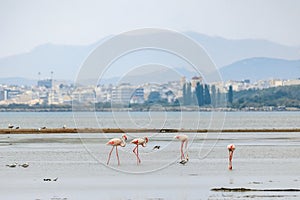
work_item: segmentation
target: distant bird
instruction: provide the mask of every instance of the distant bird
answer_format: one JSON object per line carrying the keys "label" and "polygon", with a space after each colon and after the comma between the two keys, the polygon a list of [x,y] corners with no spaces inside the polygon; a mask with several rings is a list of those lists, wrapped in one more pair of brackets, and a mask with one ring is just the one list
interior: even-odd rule
{"label": "distant bird", "polygon": [[153,151],[155,149],[160,149],[160,146],[157,145],[153,147]]}
{"label": "distant bird", "polygon": [[116,154],[118,161],[118,165],[120,165],[119,155],[118,154],[118,150],[117,148],[118,146],[125,147],[126,145],[127,136],[124,133],[121,138],[114,138],[110,140],[105,144],[107,145],[111,145],[112,147],[111,151],[110,151],[107,163],[108,166],[110,160],[113,149],[116,147]]}
{"label": "distant bird", "polygon": [[8,128],[11,129],[15,126],[11,124],[8,124]]}
{"label": "distant bird", "polygon": [[57,181],[58,179],[58,177],[54,179],[49,178],[45,178],[42,180],[46,182],[47,180],[47,182],[52,181]]}
{"label": "distant bird", "polygon": [[67,126],[65,125],[64,124],[62,128],[65,129],[66,129]]}
{"label": "distant bird", "polygon": [[[178,135],[173,138],[175,138],[179,140],[180,142],[181,140],[180,154],[181,152],[181,160],[186,160],[187,157],[188,159],[187,147],[188,141],[188,137],[189,136],[185,135],[181,134],[183,135]],[[184,151],[186,154],[186,156],[184,155]],[[182,148],[185,148],[185,151],[182,150],[184,149]],[[184,143],[185,143],[185,147],[184,147]]]}
{"label": "distant bird", "polygon": [[141,161],[139,157],[138,148],[139,145],[143,146],[141,147],[146,147],[147,142],[148,144],[149,139],[146,137],[142,138],[136,138],[131,141],[131,143],[136,145],[137,146],[133,149],[133,153],[136,155],[137,159],[137,164],[141,163]]}
{"label": "distant bird", "polygon": [[21,165],[21,164],[18,165],[24,168],[30,167],[29,166],[29,164],[28,163],[25,163]]}
{"label": "distant bird", "polygon": [[16,129],[20,129],[20,127],[18,126],[16,127],[14,128]]}
{"label": "distant bird", "polygon": [[228,169],[231,170],[232,170],[232,163],[233,153],[235,149],[236,148],[234,144],[229,144],[227,147],[227,148],[229,152],[229,164]]}
{"label": "distant bird", "polygon": [[46,129],[46,126],[44,126],[39,129]]}
{"label": "distant bird", "polygon": [[15,168],[17,165],[17,163],[12,163],[14,164],[7,164],[6,166],[11,168]]}

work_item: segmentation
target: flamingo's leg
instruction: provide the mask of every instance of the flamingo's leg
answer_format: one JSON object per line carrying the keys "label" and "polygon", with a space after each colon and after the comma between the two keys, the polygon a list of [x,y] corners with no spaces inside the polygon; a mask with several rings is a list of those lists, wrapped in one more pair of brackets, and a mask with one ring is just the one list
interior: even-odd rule
{"label": "flamingo's leg", "polygon": [[181,150],[180,148],[181,152],[181,160],[185,159],[184,158],[183,148],[184,142],[182,142],[181,145]]}
{"label": "flamingo's leg", "polygon": [[118,161],[118,165],[120,165],[120,162],[118,152],[117,145],[116,147],[116,154]]}
{"label": "flamingo's leg", "polygon": [[136,145],[136,146],[133,150],[133,151],[137,158],[137,163],[138,161],[138,152],[137,154],[138,150],[137,152],[138,145]]}
{"label": "flamingo's leg", "polygon": [[187,161],[188,157],[188,151],[187,150],[188,140],[186,140],[185,143],[185,154],[186,154],[185,158]]}
{"label": "flamingo's leg", "polygon": [[133,152],[136,156],[136,152],[137,146],[133,149]]}
{"label": "flamingo's leg", "polygon": [[138,145],[137,147],[137,155],[138,163],[141,163],[141,161],[139,157],[138,149]]}
{"label": "flamingo's leg", "polygon": [[108,166],[110,159],[112,152],[114,148],[114,146],[113,146],[109,154],[108,160],[107,163]]}

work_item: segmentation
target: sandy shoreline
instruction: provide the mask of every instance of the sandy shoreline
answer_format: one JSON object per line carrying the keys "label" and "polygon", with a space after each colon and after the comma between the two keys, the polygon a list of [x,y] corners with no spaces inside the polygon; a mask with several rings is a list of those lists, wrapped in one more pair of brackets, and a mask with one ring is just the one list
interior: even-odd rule
{"label": "sandy shoreline", "polygon": [[[117,165],[116,157],[112,157],[110,165],[106,165],[107,156],[111,148],[105,144],[109,138],[120,137],[120,133],[102,134],[23,134],[0,135],[0,162],[0,184],[1,188],[0,199],[29,200],[42,200],[113,199],[208,199],[212,200],[231,199],[249,199],[266,200],[274,198],[278,200],[295,200],[300,198],[299,186],[300,180],[300,134],[296,133],[228,133],[220,134],[216,133],[208,134],[213,136],[206,138],[204,134],[187,133],[192,138],[195,134],[197,138],[190,142],[189,151],[190,161],[185,165],[178,164],[180,143],[172,138],[173,134],[161,133],[152,137],[147,147],[139,149],[142,161],[141,165],[136,165],[136,160],[132,151],[133,145],[129,144],[119,150],[121,165]],[[228,152],[226,148],[228,143],[234,143],[237,148],[234,155],[232,172],[227,169],[228,161]],[[16,167],[11,169],[5,165],[15,162],[21,164],[25,162],[29,164],[29,168]],[[213,191],[213,188],[229,190],[236,188],[245,188],[245,191]],[[160,150],[153,150],[153,145],[161,145]],[[137,136],[133,133],[128,135],[129,140]],[[58,177],[57,181],[44,181],[44,179],[54,179]],[[148,133],[136,133],[142,136]],[[297,189],[297,191],[288,191],[292,189]],[[247,190],[250,188],[256,191]],[[10,145],[5,143],[10,141]]]}
{"label": "sandy shoreline", "polygon": [[49,133],[51,134],[56,133],[54,134],[73,133],[174,133],[178,132],[187,133],[209,133],[207,132],[216,133],[236,133],[241,132],[239,133],[265,132],[300,132],[300,128],[277,128],[269,129],[271,128],[259,129],[220,129],[222,130],[214,129],[129,129],[123,128],[125,129],[113,128],[58,128],[54,128],[36,129],[32,128],[18,129],[11,129],[5,128],[7,129],[0,129],[0,134],[40,134],[38,133],[45,134]]}

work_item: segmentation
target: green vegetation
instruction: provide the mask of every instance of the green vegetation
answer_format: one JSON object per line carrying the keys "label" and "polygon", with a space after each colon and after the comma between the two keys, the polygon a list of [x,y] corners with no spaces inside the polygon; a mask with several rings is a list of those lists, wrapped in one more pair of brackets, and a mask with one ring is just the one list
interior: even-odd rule
{"label": "green vegetation", "polygon": [[233,102],[232,107],[240,109],[246,107],[256,107],[271,106],[278,107],[282,106],[287,107],[293,107],[300,108],[300,85],[295,85],[293,86],[288,86],[276,87],[260,90],[256,89],[252,89],[240,91],[238,92],[234,92]]}
{"label": "green vegetation", "polygon": [[232,106],[233,100],[233,89],[231,85],[229,87],[228,94],[227,99],[228,97],[228,106]]}
{"label": "green vegetation", "polygon": [[191,87],[191,83],[185,83],[183,87],[183,105],[191,105],[192,101],[193,97],[192,99]]}

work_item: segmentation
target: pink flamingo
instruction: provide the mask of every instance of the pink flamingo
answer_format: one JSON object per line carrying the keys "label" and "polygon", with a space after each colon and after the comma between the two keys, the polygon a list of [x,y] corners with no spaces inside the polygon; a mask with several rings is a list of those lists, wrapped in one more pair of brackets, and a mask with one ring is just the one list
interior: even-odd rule
{"label": "pink flamingo", "polygon": [[185,157],[183,149],[184,145],[185,142],[185,152],[187,151],[188,137],[189,136],[185,135],[181,134],[183,135],[178,135],[173,138],[175,138],[181,141],[181,146],[180,150],[181,154],[181,160],[187,160],[188,162],[188,155],[187,152]]}
{"label": "pink flamingo", "polygon": [[229,151],[229,164],[228,169],[231,170],[232,170],[232,163],[233,153],[235,149],[235,145],[233,144],[229,144],[227,147],[227,148]]}
{"label": "pink flamingo", "polygon": [[139,157],[138,148],[139,145],[143,146],[144,148],[148,142],[149,141],[147,137],[143,137],[145,138],[136,138],[131,141],[131,143],[135,144],[137,146],[133,149],[133,153],[136,155],[137,159],[137,164],[141,163],[141,161]]}
{"label": "pink flamingo", "polygon": [[119,155],[118,154],[118,150],[117,148],[118,146],[125,147],[126,145],[127,136],[124,133],[121,138],[114,138],[110,140],[105,144],[107,145],[111,145],[112,147],[111,151],[110,151],[107,163],[108,166],[111,156],[112,152],[115,146],[116,148],[116,154],[118,161],[118,165],[120,165]]}

